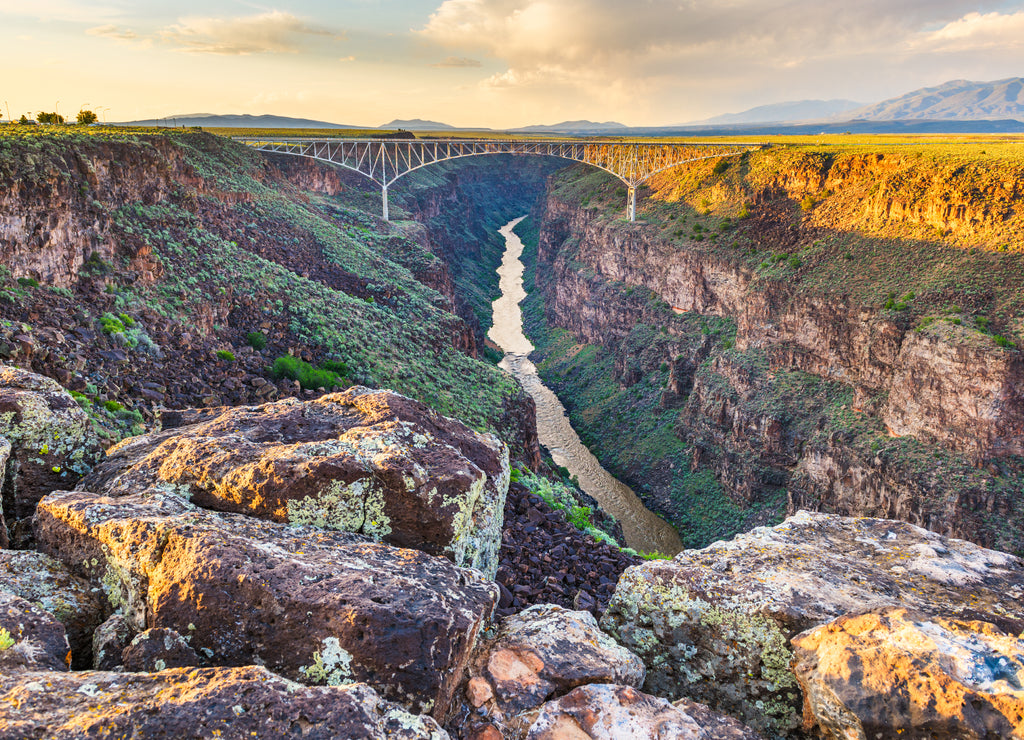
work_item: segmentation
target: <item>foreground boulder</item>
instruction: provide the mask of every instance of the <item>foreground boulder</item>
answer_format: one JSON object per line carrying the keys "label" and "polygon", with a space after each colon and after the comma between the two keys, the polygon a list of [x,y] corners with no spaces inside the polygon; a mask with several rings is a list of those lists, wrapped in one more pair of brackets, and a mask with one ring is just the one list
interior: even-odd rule
{"label": "foreground boulder", "polygon": [[0,590],[14,594],[42,608],[64,625],[72,653],[72,668],[81,669],[90,667],[92,660],[92,634],[104,619],[106,609],[99,596],[101,592],[86,581],[73,575],[60,561],[42,553],[31,551],[0,550]]}
{"label": "foreground boulder", "polygon": [[[101,453],[101,449],[88,417],[71,395],[52,379],[15,367],[0,365],[0,458],[8,458],[3,470],[3,514],[11,535],[11,543],[22,548],[30,543],[31,530],[28,523],[40,498],[54,490],[72,488],[82,475],[89,470]],[[0,539],[7,540],[7,531],[0,533]]]}
{"label": "foreground boulder", "polygon": [[124,670],[130,672],[155,672],[170,668],[196,666],[201,664],[197,654],[184,638],[176,630],[165,628],[153,628],[138,634],[123,650],[121,664]]}
{"label": "foreground boulder", "polygon": [[382,699],[365,683],[334,687],[309,687],[290,682],[258,666],[230,668],[172,669],[157,673],[84,672],[63,674],[27,673],[0,676],[0,740],[103,738],[184,738],[215,737],[227,740],[260,737],[300,737],[310,740],[332,740],[336,738],[365,738],[369,740],[443,740],[448,737],[431,718],[416,716]]}
{"label": "foreground boulder", "polygon": [[680,740],[759,740],[759,736],[741,723],[713,712],[702,706],[677,707],[665,700],[645,694],[631,687],[603,684],[580,687],[565,696],[542,706],[538,717],[526,736],[528,740]]}
{"label": "foreground boulder", "polygon": [[504,503],[509,481],[508,450],[495,436],[478,434],[420,403],[394,393],[357,387],[306,402],[289,399],[260,406],[174,412],[165,416],[164,430],[127,440],[109,450],[108,457],[78,488],[117,497],[159,486],[172,490],[208,509],[245,514],[271,520],[360,533],[379,541],[447,557],[459,566],[473,567],[493,578],[497,570]]}
{"label": "foreground boulder", "polygon": [[806,730],[817,724],[826,737],[838,740],[849,738],[927,738],[931,740],[981,740],[1024,736],[1024,637],[1007,634],[986,622],[944,619],[899,608],[890,608],[844,617],[796,636],[792,641],[796,657],[794,669],[804,691]]}
{"label": "foreground boulder", "polygon": [[601,631],[593,615],[585,611],[574,611],[553,605],[538,605],[503,619],[495,637],[479,644],[471,660],[461,716],[472,717],[475,725],[491,724],[500,729],[506,737],[520,736],[535,716],[529,713],[551,698],[560,696],[579,686],[594,683],[611,683],[639,686],[643,683],[644,667],[640,659]]}
{"label": "foreground boulder", "polygon": [[367,681],[384,695],[421,712],[444,716],[483,623],[490,618],[498,598],[498,588],[477,572],[419,552],[382,545],[355,534],[294,526],[200,509],[174,494],[156,492],[111,498],[84,492],[55,492],[40,502],[35,524],[40,548],[57,557],[104,590],[112,606],[121,610],[135,631],[169,627],[184,636],[208,665],[262,664],[289,678],[311,684]]}
{"label": "foreground boulder", "polygon": [[644,660],[647,670],[646,690],[660,696],[689,697],[740,718],[756,729],[781,732],[797,728],[802,704],[798,683],[789,666],[793,657],[789,640],[797,633],[849,613],[884,606],[906,606],[925,613],[984,620],[999,625],[1020,625],[1024,614],[1024,566],[1018,558],[939,535],[903,522],[800,512],[775,528],[760,528],[701,550],[686,550],[671,561],[651,561],[626,570],[601,625]]}
{"label": "foreground boulder", "polygon": [[48,612],[22,598],[0,590],[0,673],[21,670],[37,670],[68,671],[71,654],[64,626]]}
{"label": "foreground boulder", "polygon": [[103,671],[113,670],[123,664],[123,652],[131,643],[136,633],[135,629],[121,613],[115,613],[100,625],[93,634],[92,641],[93,669]]}

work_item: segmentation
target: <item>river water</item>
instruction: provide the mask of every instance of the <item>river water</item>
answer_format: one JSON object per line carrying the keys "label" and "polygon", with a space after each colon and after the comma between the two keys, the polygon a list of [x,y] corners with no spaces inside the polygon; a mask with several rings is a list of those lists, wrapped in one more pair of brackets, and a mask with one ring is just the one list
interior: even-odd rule
{"label": "river water", "polygon": [[540,442],[547,447],[556,463],[567,468],[578,480],[583,491],[599,502],[603,509],[618,519],[622,526],[627,545],[639,551],[655,551],[673,555],[682,549],[680,538],[672,527],[645,507],[633,491],[606,471],[590,451],[583,445],[570,423],[563,406],[555,394],[542,383],[528,355],[534,348],[524,334],[519,304],[527,296],[523,286],[522,241],[511,231],[525,216],[510,222],[499,230],[506,242],[506,250],[499,270],[501,297],[493,302],[493,325],[487,335],[506,353],[500,366],[514,375],[534,400],[537,408],[537,425]]}

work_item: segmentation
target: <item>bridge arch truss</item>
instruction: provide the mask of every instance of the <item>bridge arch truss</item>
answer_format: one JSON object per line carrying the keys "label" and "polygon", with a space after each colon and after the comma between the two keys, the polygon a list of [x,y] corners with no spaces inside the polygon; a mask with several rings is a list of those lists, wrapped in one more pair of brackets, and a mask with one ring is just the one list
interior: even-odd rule
{"label": "bridge arch truss", "polygon": [[382,214],[385,221],[389,219],[388,190],[397,180],[411,172],[435,163],[473,156],[504,154],[549,156],[584,163],[608,172],[623,182],[628,188],[627,215],[632,222],[636,216],[636,191],[639,185],[655,174],[685,163],[706,159],[737,156],[762,145],[729,143],[676,143],[582,140],[492,139],[373,139],[253,138],[237,137],[237,141],[260,151],[311,158],[327,162],[363,175],[378,184],[382,191]]}

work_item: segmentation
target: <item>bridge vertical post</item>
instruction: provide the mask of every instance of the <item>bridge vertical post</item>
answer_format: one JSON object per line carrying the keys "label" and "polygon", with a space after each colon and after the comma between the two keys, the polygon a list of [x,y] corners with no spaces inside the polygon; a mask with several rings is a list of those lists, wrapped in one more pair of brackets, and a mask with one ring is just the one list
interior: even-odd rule
{"label": "bridge vertical post", "polygon": [[629,220],[634,223],[636,219],[636,190],[635,186],[631,185],[628,188],[628,200],[627,209]]}
{"label": "bridge vertical post", "polygon": [[382,186],[382,212],[384,221],[389,221],[389,212],[388,191],[388,187],[386,184]]}

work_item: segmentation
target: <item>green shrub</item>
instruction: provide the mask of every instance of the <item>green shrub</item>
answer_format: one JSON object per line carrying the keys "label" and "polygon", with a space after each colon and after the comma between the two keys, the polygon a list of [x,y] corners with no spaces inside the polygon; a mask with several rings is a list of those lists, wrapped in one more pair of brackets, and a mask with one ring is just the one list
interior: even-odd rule
{"label": "green shrub", "polygon": [[1016,347],[1016,344],[1012,341],[1005,337],[1000,335],[993,335],[993,340],[999,347],[1011,349]]}
{"label": "green shrub", "polygon": [[301,387],[308,390],[315,390],[321,387],[327,389],[336,385],[341,386],[346,384],[336,373],[329,370],[317,368],[298,358],[287,355],[276,359],[271,368],[270,373],[274,378],[279,380],[285,378],[298,381]]}
{"label": "green shrub", "polygon": [[592,526],[591,520],[592,510],[586,506],[571,506],[566,511],[566,517],[567,521],[579,529],[586,529]]}
{"label": "green shrub", "polygon": [[125,313],[119,313],[118,317],[125,328],[131,328],[135,325],[135,321],[129,316]]}
{"label": "green shrub", "polygon": [[41,284],[33,278],[29,277],[20,277],[16,279],[20,286],[28,288],[38,288]]}
{"label": "green shrub", "polygon": [[235,361],[235,356],[232,351],[226,350],[218,350],[216,353],[217,358],[230,362]]}
{"label": "green shrub", "polygon": [[808,212],[812,210],[816,204],[816,199],[811,195],[806,195],[800,203],[801,211]]}
{"label": "green shrub", "polygon": [[977,327],[982,331],[987,331],[989,327],[990,322],[989,318],[980,316],[975,318],[975,322]]}
{"label": "green shrub", "polygon": [[716,163],[713,168],[713,173],[716,175],[721,175],[728,169],[729,165],[729,161],[723,158]]}
{"label": "green shrub", "polygon": [[802,266],[802,261],[800,257],[794,256],[788,259],[788,265],[793,268],[796,269]]}
{"label": "green shrub", "polygon": [[259,352],[267,346],[267,340],[264,334],[258,331],[254,331],[247,333],[245,338],[248,345]]}
{"label": "green shrub", "polygon": [[642,558],[646,560],[671,560],[673,556],[656,551],[650,552],[639,552],[638,555]]}
{"label": "green shrub", "polygon": [[123,333],[125,330],[125,326],[119,318],[109,313],[105,313],[100,319],[103,332],[108,334],[119,333]]}
{"label": "green shrub", "polygon": [[741,208],[736,217],[740,219],[747,219],[750,215],[750,209],[748,204],[744,203]]}
{"label": "green shrub", "polygon": [[114,413],[124,410],[124,406],[115,400],[109,399],[103,403],[104,408],[109,412]]}
{"label": "green shrub", "polygon": [[346,362],[339,360],[325,360],[319,367],[323,369],[335,373],[340,376],[349,376],[349,369]]}

